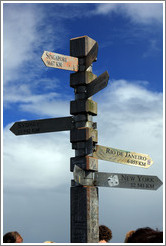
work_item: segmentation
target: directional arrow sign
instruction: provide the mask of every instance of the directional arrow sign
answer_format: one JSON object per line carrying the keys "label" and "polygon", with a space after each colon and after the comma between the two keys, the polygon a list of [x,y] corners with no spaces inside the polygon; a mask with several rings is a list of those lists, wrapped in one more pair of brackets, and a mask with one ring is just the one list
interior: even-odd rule
{"label": "directional arrow sign", "polygon": [[96,149],[93,153],[93,157],[103,160],[120,163],[130,165],[136,166],[138,167],[149,168],[153,163],[152,159],[148,156],[150,155],[138,153],[127,151],[117,149],[103,146],[97,145],[96,144]]}
{"label": "directional arrow sign", "polygon": [[88,185],[93,186],[91,185],[98,186],[116,188],[128,188],[135,189],[152,190],[156,190],[162,185],[162,181],[156,176],[141,175],[137,174],[138,175],[127,174],[111,173],[97,172],[93,173],[93,172],[87,174],[86,172],[76,165],[75,164],[74,171],[74,181],[82,185]]}
{"label": "directional arrow sign", "polygon": [[95,173],[94,182],[94,183],[96,186],[100,186],[116,188],[128,188],[141,189],[152,190],[156,190],[162,185],[162,181],[156,176],[140,175],[124,174],[114,173],[110,173],[98,172],[100,173]]}
{"label": "directional arrow sign", "polygon": [[71,130],[74,126],[74,122],[73,117],[63,117],[61,118],[57,118],[43,119],[39,120],[25,121],[15,122],[11,128],[9,129],[16,135],[22,135],[33,134],[51,132],[62,131]]}
{"label": "directional arrow sign", "polygon": [[78,58],[70,56],[67,56],[51,52],[45,50],[41,58],[46,66],[49,67],[57,68],[67,70],[74,71],[78,71]]}
{"label": "directional arrow sign", "polygon": [[86,86],[87,91],[86,96],[87,94],[87,98],[95,94],[106,87],[108,83],[109,77],[109,75],[107,71],[104,72],[104,73],[99,76]]}

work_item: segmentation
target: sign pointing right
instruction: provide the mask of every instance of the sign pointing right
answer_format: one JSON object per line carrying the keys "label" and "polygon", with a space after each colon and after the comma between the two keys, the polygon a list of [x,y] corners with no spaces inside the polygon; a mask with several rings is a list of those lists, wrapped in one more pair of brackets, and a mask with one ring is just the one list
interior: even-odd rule
{"label": "sign pointing right", "polygon": [[115,173],[95,172],[91,172],[91,175],[87,176],[86,172],[82,169],[76,165],[74,167],[74,181],[84,186],[98,186],[102,187],[119,188],[139,189],[148,190],[156,190],[162,185],[162,181],[156,176],[143,175],[139,174],[125,174]]}
{"label": "sign pointing right", "polygon": [[88,98],[95,94],[106,87],[108,83],[109,77],[109,75],[107,71],[106,71],[103,73],[86,86],[87,88],[87,94],[86,92],[87,98]]}
{"label": "sign pointing right", "polygon": [[152,190],[156,190],[162,185],[162,181],[156,176],[144,175],[136,174],[138,175],[129,174],[111,173],[97,172],[95,173],[94,184],[97,186],[109,187],[116,188],[128,188],[139,189]]}
{"label": "sign pointing right", "polygon": [[127,151],[122,150],[108,147],[97,145],[96,144],[96,149],[93,153],[93,157],[103,160],[125,164],[130,165],[136,166],[138,167],[149,168],[153,163],[152,159],[148,156],[150,155],[138,153]]}

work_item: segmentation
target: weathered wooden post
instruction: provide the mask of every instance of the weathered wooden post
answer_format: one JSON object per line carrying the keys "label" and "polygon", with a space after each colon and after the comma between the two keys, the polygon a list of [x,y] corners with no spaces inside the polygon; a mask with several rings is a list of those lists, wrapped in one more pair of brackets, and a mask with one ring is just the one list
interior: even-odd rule
{"label": "weathered wooden post", "polygon": [[98,45],[96,41],[86,36],[70,39],[70,56],[63,55],[47,51],[44,51],[42,58],[44,64],[48,67],[56,68],[74,71],[75,73],[70,74],[70,86],[75,90],[75,100],[70,102],[70,112],[72,116],[57,118],[15,122],[10,129],[16,136],[20,135],[44,133],[70,130],[70,141],[75,152],[75,157],[70,158],[70,169],[73,173],[74,178],[71,182],[71,187],[70,191],[71,197],[71,243],[98,243],[99,239],[99,226],[98,203],[98,186],[114,188],[122,188],[150,190],[156,190],[162,185],[162,181],[156,176],[139,175],[112,173],[106,173],[98,172],[98,159],[130,165],[144,168],[148,168],[154,163],[149,155],[133,152],[97,145],[98,139],[97,125],[93,120],[93,116],[97,116],[97,103],[92,100],[91,96],[98,92],[107,86],[109,76],[107,70],[98,77],[92,73],[92,63],[97,59]]}
{"label": "weathered wooden post", "polygon": [[[92,62],[97,59],[98,46],[97,42],[87,36],[75,38],[70,40],[70,55],[79,58],[79,71],[70,75],[70,86],[74,88],[75,92],[75,101],[71,101],[70,108],[70,113],[74,115],[75,123],[75,129],[71,130],[70,139],[73,149],[75,149],[75,157],[71,159],[71,171],[73,171],[75,164],[86,171],[86,177],[88,183],[88,177],[92,175],[92,171],[98,171],[98,159],[91,157],[95,143],[97,143],[97,136],[96,123],[93,122],[93,116],[97,115],[97,103],[92,100],[87,93],[87,87],[90,82],[94,80],[97,76],[92,73]],[[80,185],[73,180],[72,179],[71,188],[71,243],[98,243],[99,237],[98,194],[98,187],[90,186],[84,186]]]}

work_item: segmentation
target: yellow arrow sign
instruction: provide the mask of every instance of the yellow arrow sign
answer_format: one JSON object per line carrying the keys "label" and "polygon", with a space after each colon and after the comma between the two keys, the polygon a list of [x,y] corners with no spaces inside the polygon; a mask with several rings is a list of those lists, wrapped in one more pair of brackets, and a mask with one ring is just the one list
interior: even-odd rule
{"label": "yellow arrow sign", "polygon": [[49,67],[57,68],[67,70],[74,71],[78,71],[78,58],[75,57],[62,55],[60,54],[47,51],[44,51],[44,52],[41,58],[46,66]]}
{"label": "yellow arrow sign", "polygon": [[93,157],[103,160],[120,163],[130,165],[136,166],[138,167],[149,168],[153,163],[152,159],[148,156],[150,155],[138,153],[127,151],[117,149],[103,146],[97,145],[96,144],[96,149],[93,153]]}

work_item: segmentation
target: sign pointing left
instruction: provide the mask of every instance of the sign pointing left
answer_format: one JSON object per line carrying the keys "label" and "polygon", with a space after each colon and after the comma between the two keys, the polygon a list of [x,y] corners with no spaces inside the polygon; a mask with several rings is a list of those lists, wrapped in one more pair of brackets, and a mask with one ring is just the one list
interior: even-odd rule
{"label": "sign pointing left", "polygon": [[39,120],[25,121],[15,122],[11,128],[9,129],[16,135],[24,135],[42,133],[51,132],[62,131],[71,130],[74,126],[74,122],[73,117],[60,117],[62,118],[57,118],[43,119]]}
{"label": "sign pointing left", "polygon": [[49,67],[57,68],[67,70],[73,71],[77,72],[78,70],[78,58],[70,56],[62,55],[60,54],[47,51],[44,51],[44,52],[41,58],[46,66]]}

